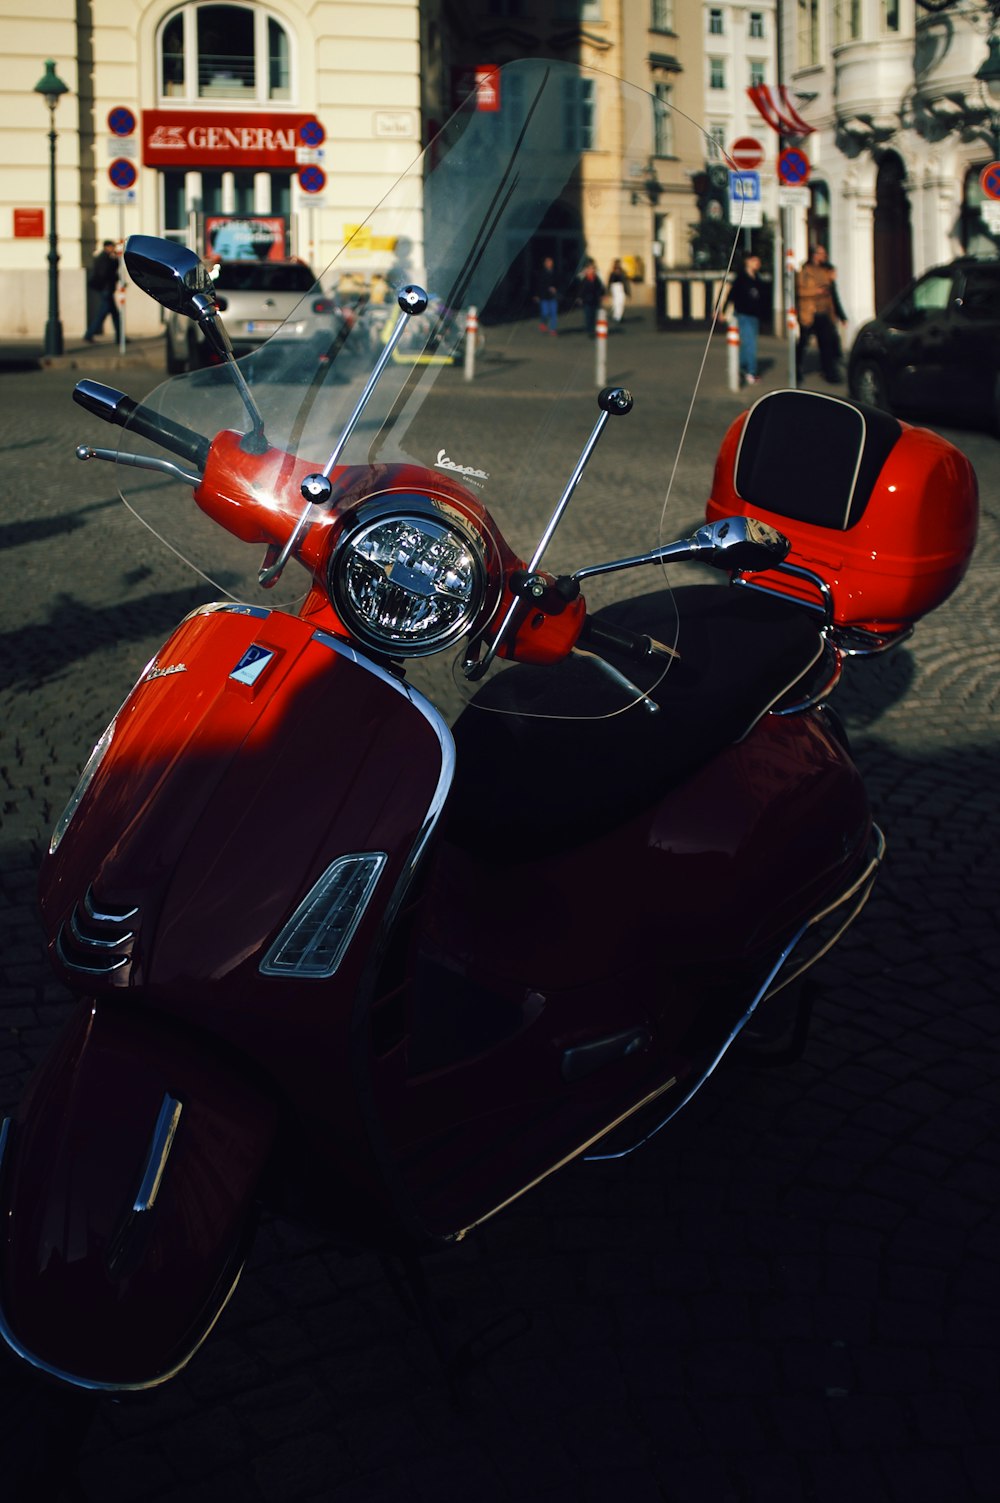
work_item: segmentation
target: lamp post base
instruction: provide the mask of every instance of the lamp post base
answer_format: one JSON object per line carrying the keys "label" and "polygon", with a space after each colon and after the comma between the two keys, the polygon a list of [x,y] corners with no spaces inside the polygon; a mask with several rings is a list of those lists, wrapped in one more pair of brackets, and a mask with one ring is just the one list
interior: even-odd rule
{"label": "lamp post base", "polygon": [[43,352],[45,356],[57,356],[64,354],[64,345],[62,325],[58,320],[54,321],[50,319],[45,326]]}

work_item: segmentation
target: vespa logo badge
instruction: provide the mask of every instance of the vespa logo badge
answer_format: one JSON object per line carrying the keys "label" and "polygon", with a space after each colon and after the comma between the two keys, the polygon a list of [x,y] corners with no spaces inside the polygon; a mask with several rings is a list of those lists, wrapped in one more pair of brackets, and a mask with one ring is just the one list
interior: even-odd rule
{"label": "vespa logo badge", "polygon": [[162,668],[155,659],[152,665],[144,676],[143,682],[147,682],[187,671],[185,663],[173,664]]}
{"label": "vespa logo badge", "polygon": [[435,467],[459,474],[468,480],[477,481],[484,481],[489,479],[489,473],[481,469],[456,463],[447,456],[446,451],[442,448],[438,453]]}

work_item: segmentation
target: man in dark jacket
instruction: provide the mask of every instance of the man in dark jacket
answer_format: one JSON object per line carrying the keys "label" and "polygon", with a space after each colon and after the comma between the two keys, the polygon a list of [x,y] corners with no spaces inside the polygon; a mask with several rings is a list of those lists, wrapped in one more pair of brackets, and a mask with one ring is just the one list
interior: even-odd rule
{"label": "man in dark jacket", "polygon": [[759,275],[761,264],[760,258],[752,254],[744,256],[742,269],[735,278],[725,303],[725,308],[733,307],[740,335],[739,358],[739,369],[742,380],[749,385],[756,384],[759,380],[757,350],[763,296]]}
{"label": "man in dark jacket", "polygon": [[115,292],[118,281],[118,257],[115,242],[105,241],[100,252],[93,258],[87,284],[89,289],[98,295],[94,314],[89,323],[84,335],[85,341],[91,344],[102,331],[107,316],[111,317],[116,339],[120,336],[120,321],[115,299]]}

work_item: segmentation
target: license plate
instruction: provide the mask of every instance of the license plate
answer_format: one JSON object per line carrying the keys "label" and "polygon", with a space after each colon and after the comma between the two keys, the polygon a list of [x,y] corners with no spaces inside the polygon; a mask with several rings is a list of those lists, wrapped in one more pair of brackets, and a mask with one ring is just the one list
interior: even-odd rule
{"label": "license plate", "polygon": [[281,326],[281,320],[248,320],[246,324],[246,329],[248,333],[270,334],[276,332]]}

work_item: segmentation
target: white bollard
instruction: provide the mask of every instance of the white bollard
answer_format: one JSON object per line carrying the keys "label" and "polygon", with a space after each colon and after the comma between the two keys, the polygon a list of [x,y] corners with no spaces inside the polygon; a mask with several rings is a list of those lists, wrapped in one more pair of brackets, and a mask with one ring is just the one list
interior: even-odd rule
{"label": "white bollard", "polygon": [[728,386],[731,391],[738,391],[740,387],[740,377],[739,366],[740,344],[739,328],[735,320],[728,324],[727,335]]}
{"label": "white bollard", "polygon": [[473,381],[475,373],[475,357],[478,332],[478,317],[475,306],[470,306],[467,311],[465,329],[464,374],[465,381]]}
{"label": "white bollard", "polygon": [[605,309],[598,308],[596,318],[596,345],[595,350],[596,384],[598,388],[603,388],[607,380],[607,347],[608,331],[607,314]]}

